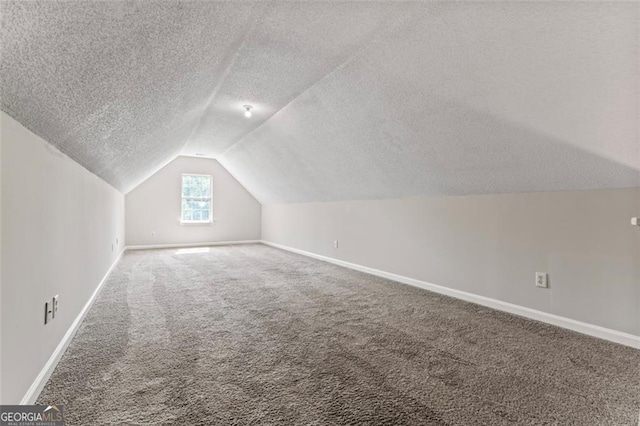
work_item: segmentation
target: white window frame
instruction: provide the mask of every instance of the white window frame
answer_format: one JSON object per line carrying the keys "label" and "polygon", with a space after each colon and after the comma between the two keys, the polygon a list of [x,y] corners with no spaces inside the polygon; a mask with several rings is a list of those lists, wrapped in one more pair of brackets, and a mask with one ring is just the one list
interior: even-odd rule
{"label": "white window frame", "polygon": [[[181,175],[180,194],[180,223],[184,225],[205,225],[213,223],[213,180],[212,175],[205,174],[189,173],[184,173]],[[210,182],[210,197],[185,197],[183,194],[184,176],[189,176],[208,177]],[[197,201],[209,200],[210,204],[210,209],[209,220],[199,220],[183,221],[183,202],[185,199],[188,200],[199,200]]]}

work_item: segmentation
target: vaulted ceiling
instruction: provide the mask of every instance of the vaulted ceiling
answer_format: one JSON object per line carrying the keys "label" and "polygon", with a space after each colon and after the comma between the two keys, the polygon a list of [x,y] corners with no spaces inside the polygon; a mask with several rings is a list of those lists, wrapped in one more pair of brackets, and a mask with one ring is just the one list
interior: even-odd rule
{"label": "vaulted ceiling", "polygon": [[[23,2],[0,1],[0,81],[1,109],[121,191],[127,192],[176,156],[201,154],[218,160],[262,202],[293,202],[640,186],[639,97],[640,3],[508,2],[268,2],[154,1]],[[254,105],[252,118],[243,117],[243,104]]]}

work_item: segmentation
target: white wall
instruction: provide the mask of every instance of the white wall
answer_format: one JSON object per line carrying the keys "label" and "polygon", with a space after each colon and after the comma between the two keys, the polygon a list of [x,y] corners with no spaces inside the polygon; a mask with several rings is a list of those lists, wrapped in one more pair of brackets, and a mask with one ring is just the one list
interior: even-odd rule
{"label": "white wall", "polygon": [[[2,246],[3,242],[2,233],[2,207],[3,203],[2,188],[2,146],[4,145],[2,142],[2,121],[4,117],[0,115],[0,404],[4,403],[2,387],[2,383],[4,383],[3,366],[3,355],[2,332],[2,299]],[[1,111],[0,114],[3,114]]]}
{"label": "white wall", "polygon": [[[144,245],[177,244],[230,241],[255,240],[261,239],[261,205],[244,187],[215,160],[200,158],[180,156],[145,181],[126,195],[126,228],[127,244],[131,246]],[[213,224],[194,224],[184,225],[180,223],[181,209],[181,177],[182,173],[210,174],[213,180]]]}
{"label": "white wall", "polygon": [[[24,395],[125,245],[124,224],[124,198],[122,194],[38,137],[5,113],[0,113],[1,174],[1,314],[1,369],[2,373],[0,401],[4,404],[18,403]],[[59,294],[59,308],[56,319],[44,326],[44,302]]]}
{"label": "white wall", "polygon": [[[622,189],[403,199],[391,200],[263,205],[263,239],[305,251],[460,290],[635,335],[640,335],[640,231],[630,225],[630,217],[640,215],[640,188]],[[549,272],[550,289],[541,289],[534,286],[535,271]],[[333,240],[339,240],[339,249],[333,248]]]}

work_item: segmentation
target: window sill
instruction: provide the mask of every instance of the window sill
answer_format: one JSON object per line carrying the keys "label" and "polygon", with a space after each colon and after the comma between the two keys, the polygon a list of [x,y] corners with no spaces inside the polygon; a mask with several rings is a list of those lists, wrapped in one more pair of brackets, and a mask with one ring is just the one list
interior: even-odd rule
{"label": "window sill", "polygon": [[180,225],[212,225],[215,223],[212,221],[199,221],[201,222],[195,221],[191,221],[183,222],[185,221],[180,221]]}

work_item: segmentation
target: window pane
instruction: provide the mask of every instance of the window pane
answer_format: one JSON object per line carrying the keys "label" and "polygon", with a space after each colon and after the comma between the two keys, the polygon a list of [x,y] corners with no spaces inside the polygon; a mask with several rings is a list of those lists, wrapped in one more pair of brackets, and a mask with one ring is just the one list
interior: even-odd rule
{"label": "window pane", "polygon": [[192,211],[188,210],[184,210],[182,214],[182,221],[190,221],[191,219],[191,215]]}
{"label": "window pane", "polygon": [[185,198],[182,201],[182,221],[211,221],[211,200],[197,200]]}
{"label": "window pane", "polygon": [[211,176],[203,176],[183,175],[182,186],[182,197],[211,197]]}
{"label": "window pane", "polygon": [[[188,222],[191,221],[211,221],[211,176],[182,175],[182,180],[182,221]],[[205,198],[203,200],[198,198]]]}
{"label": "window pane", "polygon": [[182,179],[182,196],[190,196],[191,194],[191,185],[192,177],[190,176],[183,176]]}
{"label": "window pane", "polygon": [[184,199],[182,201],[182,221],[190,221],[191,219],[191,209],[189,209],[189,204],[188,200]]}
{"label": "window pane", "polygon": [[211,177],[207,176],[205,176],[200,179],[202,187],[202,196],[207,197],[211,197]]}

